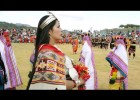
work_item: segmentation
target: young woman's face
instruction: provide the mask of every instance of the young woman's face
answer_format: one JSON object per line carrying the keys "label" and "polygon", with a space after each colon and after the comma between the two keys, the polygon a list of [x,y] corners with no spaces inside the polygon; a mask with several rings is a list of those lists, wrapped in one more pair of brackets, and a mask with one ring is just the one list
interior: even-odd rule
{"label": "young woman's face", "polygon": [[54,39],[54,40],[58,40],[62,39],[62,29],[60,28],[60,24],[58,20],[57,19],[56,23],[53,28],[50,32],[50,37]]}
{"label": "young woman's face", "polygon": [[118,45],[118,43],[114,42],[114,46],[117,47]]}

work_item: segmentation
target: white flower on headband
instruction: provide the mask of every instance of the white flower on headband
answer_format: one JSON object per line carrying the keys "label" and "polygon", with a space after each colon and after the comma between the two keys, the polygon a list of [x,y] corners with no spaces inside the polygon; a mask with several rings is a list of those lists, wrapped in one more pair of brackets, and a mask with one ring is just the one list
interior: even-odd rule
{"label": "white flower on headband", "polygon": [[49,24],[56,19],[57,19],[52,13],[48,11],[48,14],[46,14],[50,16],[45,20],[44,21],[40,26],[41,30],[42,29],[48,25]]}
{"label": "white flower on headband", "polygon": [[51,15],[55,16],[54,15],[52,12],[48,11],[47,12],[49,14],[46,14],[50,16]]}

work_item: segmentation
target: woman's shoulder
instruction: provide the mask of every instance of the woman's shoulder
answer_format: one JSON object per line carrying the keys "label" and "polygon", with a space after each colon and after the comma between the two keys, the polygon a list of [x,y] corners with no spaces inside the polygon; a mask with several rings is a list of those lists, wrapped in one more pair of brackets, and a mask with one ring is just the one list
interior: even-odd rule
{"label": "woman's shoulder", "polygon": [[54,53],[52,47],[51,47],[47,44],[43,44],[39,46],[38,52],[41,53],[45,53],[49,54],[50,53]]}
{"label": "woman's shoulder", "polygon": [[43,58],[45,57],[46,59],[46,57],[50,59],[57,60],[59,60],[59,58],[64,58],[64,54],[54,46],[47,44],[40,46],[39,50],[39,54],[38,54],[40,58],[44,57]]}
{"label": "woman's shoulder", "polygon": [[43,56],[50,57],[57,54],[54,53],[54,52],[48,49],[42,49],[41,51],[40,49],[38,56]]}
{"label": "woman's shoulder", "polygon": [[40,50],[40,51],[38,55],[38,58],[41,59],[50,59],[55,61],[59,61],[60,60],[60,56],[56,53],[51,50],[47,49],[44,49]]}

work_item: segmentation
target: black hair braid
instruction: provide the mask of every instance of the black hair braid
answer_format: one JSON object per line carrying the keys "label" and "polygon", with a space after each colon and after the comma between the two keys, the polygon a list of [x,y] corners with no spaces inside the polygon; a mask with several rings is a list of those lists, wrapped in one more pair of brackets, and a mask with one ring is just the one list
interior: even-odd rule
{"label": "black hair braid", "polygon": [[42,29],[41,30],[40,26],[44,21],[45,20],[50,16],[47,15],[43,17],[42,17],[39,22],[37,30],[36,37],[35,50],[34,61],[32,69],[32,72],[28,73],[30,74],[29,77],[30,75],[30,79],[28,83],[27,90],[29,89],[35,70],[35,67],[38,55],[38,50],[40,45],[45,44],[49,44],[50,39],[49,32],[49,31],[53,29],[53,27],[55,24],[57,19],[53,21]]}

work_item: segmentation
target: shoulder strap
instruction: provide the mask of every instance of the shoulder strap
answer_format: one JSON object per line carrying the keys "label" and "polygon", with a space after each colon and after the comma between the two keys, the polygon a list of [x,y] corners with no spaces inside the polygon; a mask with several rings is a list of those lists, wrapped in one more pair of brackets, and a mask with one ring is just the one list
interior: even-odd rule
{"label": "shoulder strap", "polygon": [[40,45],[40,46],[38,50],[39,52],[41,49],[45,44],[44,44]]}

